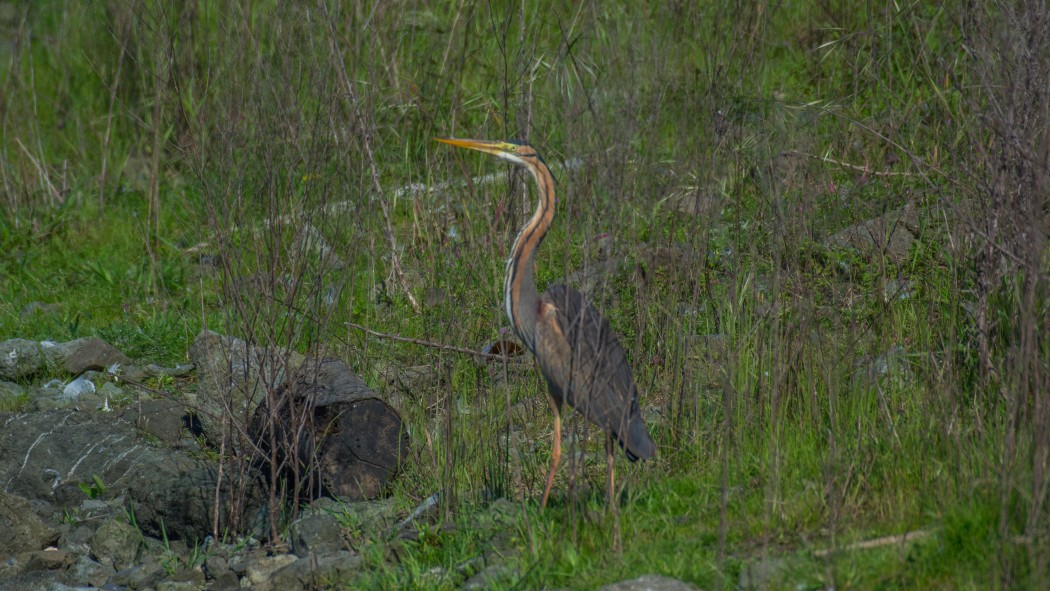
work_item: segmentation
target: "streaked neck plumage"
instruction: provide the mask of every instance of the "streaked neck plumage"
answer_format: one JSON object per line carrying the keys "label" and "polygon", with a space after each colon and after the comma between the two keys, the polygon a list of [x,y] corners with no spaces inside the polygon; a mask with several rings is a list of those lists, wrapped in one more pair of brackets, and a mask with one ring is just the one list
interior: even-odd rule
{"label": "streaked neck plumage", "polygon": [[552,175],[544,162],[537,157],[521,163],[529,170],[537,184],[539,194],[537,207],[532,217],[523,227],[515,240],[507,264],[504,292],[505,308],[513,329],[531,351],[535,352],[535,327],[539,295],[534,280],[535,255],[552,223],[555,207],[555,196]]}

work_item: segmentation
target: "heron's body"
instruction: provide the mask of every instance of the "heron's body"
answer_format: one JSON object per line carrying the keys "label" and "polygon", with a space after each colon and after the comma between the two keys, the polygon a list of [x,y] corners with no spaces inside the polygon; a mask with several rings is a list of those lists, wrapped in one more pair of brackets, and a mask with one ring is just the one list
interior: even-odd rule
{"label": "heron's body", "polygon": [[535,255],[553,220],[555,205],[553,178],[545,163],[532,147],[524,144],[476,140],[438,139],[444,143],[486,152],[526,167],[537,183],[540,196],[536,211],[517,236],[508,261],[504,290],[504,302],[513,330],[535,356],[549,387],[549,400],[556,419],[552,462],[542,502],[546,504],[560,457],[560,415],[562,404],[566,402],[603,430],[623,448],[629,460],[648,459],[655,455],[656,447],[639,412],[636,385],[626,354],[607,321],[574,289],[561,285],[553,286],[540,295],[536,288],[533,275]]}

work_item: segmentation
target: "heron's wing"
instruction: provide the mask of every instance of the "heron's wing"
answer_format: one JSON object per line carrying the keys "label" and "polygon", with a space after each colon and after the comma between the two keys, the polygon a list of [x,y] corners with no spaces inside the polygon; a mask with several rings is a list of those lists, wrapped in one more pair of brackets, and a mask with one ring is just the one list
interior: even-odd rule
{"label": "heron's wing", "polygon": [[613,432],[631,456],[652,457],[655,447],[639,414],[636,386],[627,356],[606,319],[587,303],[580,292],[558,284],[542,294],[538,302],[535,351],[537,359],[554,395],[562,398],[597,425]]}

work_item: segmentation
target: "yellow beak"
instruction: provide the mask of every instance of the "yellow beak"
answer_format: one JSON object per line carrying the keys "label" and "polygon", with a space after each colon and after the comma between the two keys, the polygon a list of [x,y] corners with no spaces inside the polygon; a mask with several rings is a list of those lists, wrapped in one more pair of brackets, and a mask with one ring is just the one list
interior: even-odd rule
{"label": "yellow beak", "polygon": [[509,144],[505,142],[473,139],[445,138],[434,138],[436,141],[458,147],[470,149],[496,155],[513,151],[513,144]]}

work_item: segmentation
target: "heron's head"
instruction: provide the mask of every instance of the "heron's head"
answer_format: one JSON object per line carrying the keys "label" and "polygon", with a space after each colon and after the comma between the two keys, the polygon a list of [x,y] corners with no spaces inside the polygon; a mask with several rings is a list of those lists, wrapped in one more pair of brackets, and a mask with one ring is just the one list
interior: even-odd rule
{"label": "heron's head", "polygon": [[521,165],[529,165],[542,160],[537,151],[527,144],[513,141],[495,141],[471,139],[445,138],[435,138],[436,141],[455,146],[479,151],[494,155],[502,159]]}

